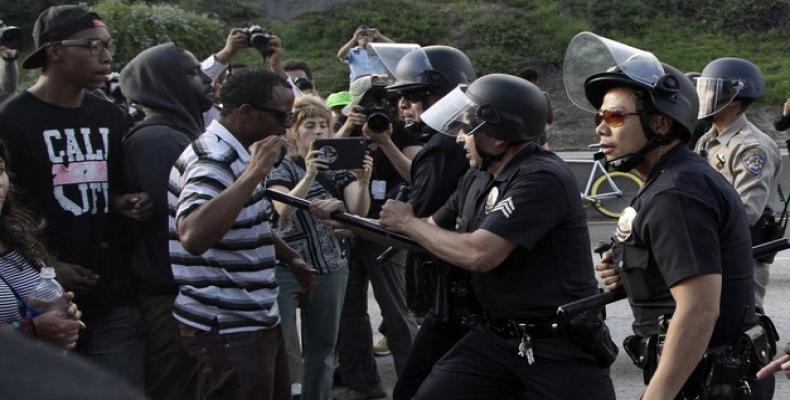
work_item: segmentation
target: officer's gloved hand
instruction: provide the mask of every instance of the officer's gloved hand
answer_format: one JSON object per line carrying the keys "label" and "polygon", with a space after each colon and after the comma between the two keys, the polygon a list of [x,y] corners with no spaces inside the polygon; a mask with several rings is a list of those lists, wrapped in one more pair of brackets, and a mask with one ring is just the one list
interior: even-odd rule
{"label": "officer's gloved hand", "polygon": [[599,278],[601,279],[604,285],[610,292],[618,289],[622,286],[620,281],[619,272],[614,268],[611,249],[602,254],[601,260],[596,263],[595,269],[598,273]]}

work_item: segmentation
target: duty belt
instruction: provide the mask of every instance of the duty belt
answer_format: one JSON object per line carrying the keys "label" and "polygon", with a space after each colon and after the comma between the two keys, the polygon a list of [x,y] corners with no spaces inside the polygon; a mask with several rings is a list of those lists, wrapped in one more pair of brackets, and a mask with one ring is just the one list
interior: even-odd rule
{"label": "duty belt", "polygon": [[535,322],[514,320],[503,317],[492,316],[490,312],[483,311],[483,324],[496,334],[505,339],[520,339],[517,355],[526,359],[529,365],[535,364],[535,359],[533,345],[533,340],[553,338],[562,338],[571,337],[571,331],[569,325],[563,321]]}
{"label": "duty belt", "polygon": [[491,316],[490,313],[484,313],[483,324],[493,332],[505,339],[522,338],[525,334],[534,339],[568,338],[573,336],[569,325],[566,321],[560,320],[536,323],[536,322],[523,321]]}

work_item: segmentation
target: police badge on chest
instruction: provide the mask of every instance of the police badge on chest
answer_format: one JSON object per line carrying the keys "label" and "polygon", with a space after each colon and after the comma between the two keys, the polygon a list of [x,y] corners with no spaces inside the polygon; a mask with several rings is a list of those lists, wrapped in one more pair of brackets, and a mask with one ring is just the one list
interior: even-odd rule
{"label": "police badge on chest", "polygon": [[496,204],[499,197],[499,191],[498,187],[493,187],[489,192],[487,196],[484,211],[485,209],[485,214],[489,214],[492,210]]}
{"label": "police badge on chest", "polygon": [[618,241],[623,242],[627,240],[632,234],[633,222],[637,214],[636,210],[632,207],[628,207],[623,210],[618,221],[617,226],[615,233],[615,237]]}

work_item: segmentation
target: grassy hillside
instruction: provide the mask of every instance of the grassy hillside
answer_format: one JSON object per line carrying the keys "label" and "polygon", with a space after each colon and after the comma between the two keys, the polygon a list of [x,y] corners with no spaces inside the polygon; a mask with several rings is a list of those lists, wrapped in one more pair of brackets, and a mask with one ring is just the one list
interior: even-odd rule
{"label": "grassy hillside", "polygon": [[670,0],[658,3],[646,0],[588,2],[579,0],[503,0],[497,1],[441,0],[428,2],[407,0],[375,0],[355,2],[322,12],[307,13],[291,21],[263,21],[277,34],[283,38],[288,56],[303,58],[314,68],[320,88],[325,92],[340,90],[347,84],[347,68],[335,58],[336,51],[351,35],[358,24],[363,23],[373,26],[396,41],[430,44],[446,44],[461,48],[471,57],[479,73],[512,72],[524,64],[552,67],[561,65],[567,43],[578,31],[589,30],[653,52],[662,60],[686,71],[701,70],[707,62],[718,57],[731,56],[747,58],[761,66],[768,82],[768,101],[779,102],[790,94],[790,0],[699,0],[690,5],[680,0]]}
{"label": "grassy hillside", "polygon": [[[144,45],[171,39],[202,57],[221,48],[227,28],[258,23],[283,38],[286,58],[303,58],[313,68],[318,87],[325,94],[346,89],[349,69],[334,56],[361,23],[375,27],[395,41],[424,44],[446,44],[460,48],[469,55],[480,75],[495,72],[514,73],[521,65],[533,65],[542,73],[541,86],[550,92],[557,122],[550,127],[555,148],[581,148],[594,139],[588,117],[567,103],[561,79],[561,65],[568,42],[578,32],[588,30],[654,52],[661,60],[686,71],[698,71],[715,58],[730,56],[747,58],[759,65],[766,76],[768,94],[750,111],[750,118],[765,131],[772,132],[771,119],[790,91],[790,0],[666,0],[659,2],[648,0],[481,0],[361,0],[318,12],[307,12],[292,20],[276,21],[257,16],[259,10],[255,0],[156,0],[149,6],[133,0],[87,0],[88,4],[107,12],[108,23],[115,36],[124,41],[114,62],[119,68]],[[44,5],[68,2],[61,0],[8,0],[9,4],[0,15],[5,21],[28,28]],[[236,61],[255,65],[261,63],[255,51],[243,51]],[[34,73],[24,73],[23,88],[35,79]],[[144,22],[137,21],[135,15],[147,15]],[[786,135],[774,135],[780,141]]]}

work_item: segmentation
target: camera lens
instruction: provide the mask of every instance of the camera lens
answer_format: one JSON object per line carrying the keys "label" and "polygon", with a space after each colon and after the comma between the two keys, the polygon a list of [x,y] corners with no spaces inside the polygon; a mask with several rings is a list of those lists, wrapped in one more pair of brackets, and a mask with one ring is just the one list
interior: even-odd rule
{"label": "camera lens", "polygon": [[367,121],[368,126],[372,132],[377,133],[381,133],[387,130],[390,123],[390,119],[388,115],[384,113],[380,112],[374,112],[369,115]]}
{"label": "camera lens", "polygon": [[269,39],[265,34],[258,32],[251,34],[249,40],[250,43],[253,47],[261,49],[266,47],[268,43]]}
{"label": "camera lens", "polygon": [[0,45],[11,48],[17,48],[20,43],[22,35],[20,29],[16,27],[12,26],[5,26],[0,28]]}

